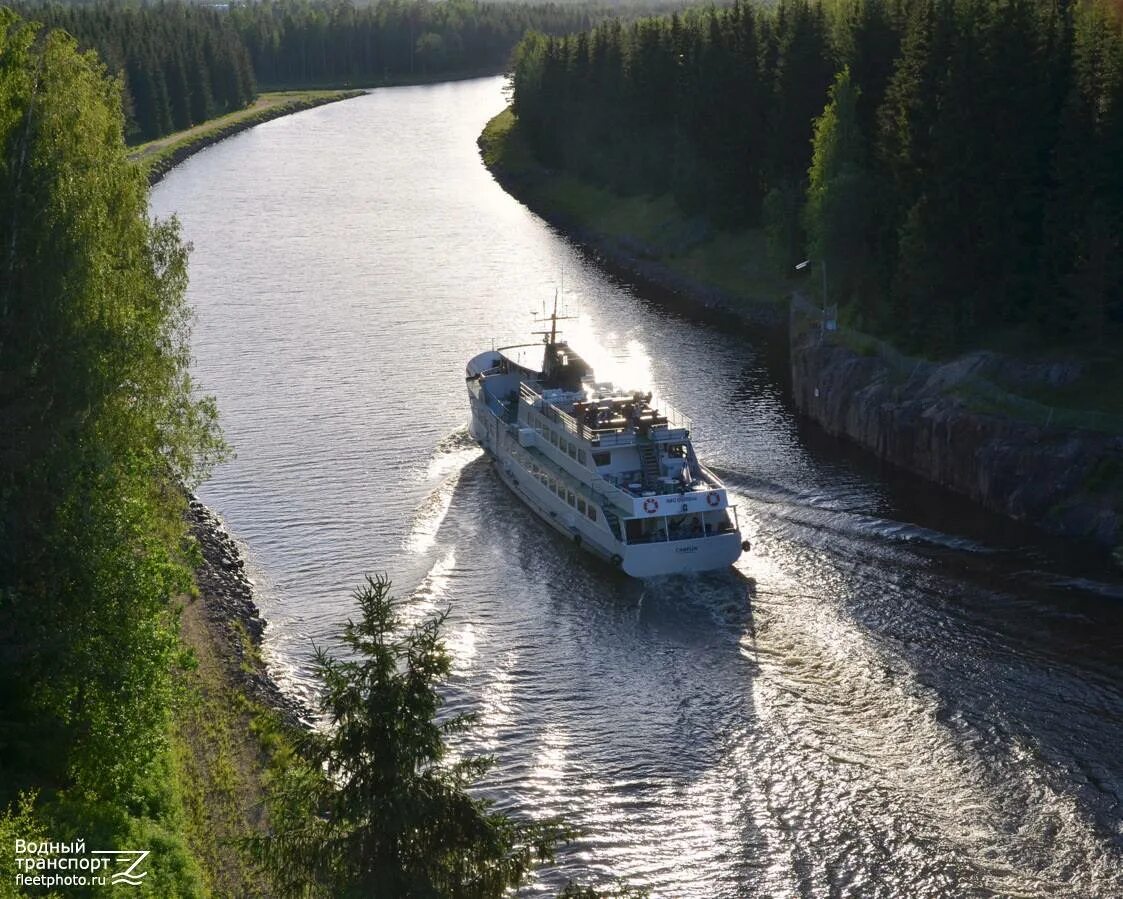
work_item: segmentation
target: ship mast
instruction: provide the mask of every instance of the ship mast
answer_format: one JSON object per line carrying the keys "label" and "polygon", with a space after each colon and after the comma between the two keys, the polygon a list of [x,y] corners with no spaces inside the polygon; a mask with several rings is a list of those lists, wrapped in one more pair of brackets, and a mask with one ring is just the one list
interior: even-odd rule
{"label": "ship mast", "polygon": [[[545,343],[549,346],[553,346],[557,344],[557,324],[559,320],[567,320],[575,317],[564,314],[560,316],[558,314],[558,291],[555,289],[555,294],[552,312],[548,319],[550,325],[550,329],[532,333],[543,335]],[[545,303],[543,302],[542,318],[534,321],[544,324],[547,320],[545,313]]]}

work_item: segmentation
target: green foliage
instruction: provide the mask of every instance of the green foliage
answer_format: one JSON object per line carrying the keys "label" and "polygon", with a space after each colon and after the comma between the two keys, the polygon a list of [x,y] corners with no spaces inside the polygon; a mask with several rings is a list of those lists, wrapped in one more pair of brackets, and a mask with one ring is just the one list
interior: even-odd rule
{"label": "green foliage", "polygon": [[16,877],[21,871],[16,862],[15,843],[17,839],[38,842],[49,837],[42,821],[38,819],[35,813],[35,801],[36,797],[34,793],[21,793],[0,815],[0,899],[15,899],[22,894],[16,888]]}
{"label": "green foliage", "polygon": [[[229,10],[177,0],[145,5],[106,0],[84,4],[57,4],[26,0],[18,5],[23,15],[74,35],[82,47],[96,50],[111,71],[122,79],[127,139],[137,145],[244,108],[257,97],[257,81],[287,88],[370,85],[450,74],[502,70],[518,40],[532,27],[554,35],[574,32],[615,14],[634,15],[633,9],[585,2],[567,4],[489,3],[461,0],[432,3],[427,0],[380,0],[370,4],[336,0],[278,0],[233,4]],[[650,0],[648,10],[659,5],[662,0]]]}
{"label": "green foliage", "polygon": [[765,198],[762,206],[768,256],[772,268],[779,272],[790,272],[801,258],[804,241],[801,219],[801,207],[804,197],[799,185],[790,181],[785,181],[772,188]]}
{"label": "green foliage", "polygon": [[[146,849],[151,852],[145,861],[146,876],[140,888],[130,888],[135,895],[155,899],[170,897],[196,897],[204,894],[202,874],[183,837],[184,826],[178,784],[173,774],[170,752],[162,752],[143,778],[134,785],[128,800],[123,802],[116,797],[99,799],[77,790],[61,792],[35,811],[39,820],[44,821],[52,839],[85,839],[87,850],[106,849]],[[68,890],[68,894],[97,896],[100,891],[92,886],[87,892]]]}
{"label": "green foliage", "polygon": [[[65,837],[66,821],[105,820],[105,839],[152,839],[173,846],[175,795],[158,786],[165,782],[172,665],[178,656],[175,617],[167,598],[191,585],[182,519],[182,484],[192,484],[223,451],[211,402],[198,400],[187,372],[189,316],[184,300],[186,254],[175,223],[150,223],[144,178],[125,158],[120,88],[92,54],[79,54],[71,37],[26,24],[9,10],[0,10],[0,210],[0,568],[0,716],[0,807],[28,789],[39,791],[41,820],[51,824],[51,838]],[[192,879],[186,858],[160,882],[170,896]]]}
{"label": "green foliage", "polygon": [[[708,210],[721,224],[734,227],[752,223],[767,190],[766,173],[784,168],[773,156],[769,132],[775,128],[772,83],[777,36],[771,18],[751,6],[739,4],[726,11],[687,12],[664,19],[646,19],[627,26],[610,20],[586,34],[557,38],[532,33],[514,52],[512,106],[536,155],[548,165],[564,168],[625,195],[672,193],[686,213]],[[794,82],[801,76],[798,54],[791,53],[785,70]]]}
{"label": "green foliage", "polygon": [[293,0],[265,0],[232,6],[230,18],[251,56],[254,72],[261,83],[277,86],[366,85],[425,75],[502,70],[514,46],[530,28],[556,34],[579,30],[610,14],[607,7],[583,3],[568,4],[483,3],[472,0],[447,0],[438,4],[423,0],[382,0],[368,4],[319,0],[298,3]]}
{"label": "green foliage", "polygon": [[353,657],[342,661],[317,648],[314,666],[321,684],[320,705],[326,729],[307,734],[298,747],[305,765],[295,765],[278,783],[271,806],[272,834],[252,841],[255,853],[272,872],[285,895],[432,897],[499,897],[524,882],[535,863],[551,858],[554,846],[569,833],[556,822],[520,822],[495,809],[490,801],[472,797],[467,790],[493,765],[490,757],[460,756],[451,761],[447,738],[471,727],[474,716],[458,715],[439,720],[442,699],[438,688],[451,670],[451,659],[440,636],[444,615],[407,627],[403,623],[386,577],[370,578],[354,595],[361,617],[347,622],[342,640]]}
{"label": "green foliage", "polygon": [[19,4],[21,14],[74,35],[83,49],[94,49],[113,73],[121,77],[124,87],[124,108],[127,114],[127,134],[131,143],[146,141],[245,106],[257,95],[249,54],[225,13],[207,6],[173,1],[154,5],[137,5],[108,2],[91,5]]}
{"label": "green foliage", "polygon": [[769,119],[772,145],[769,155],[768,170],[777,181],[783,179],[804,184],[810,161],[811,121],[822,111],[834,70],[828,38],[824,5],[803,0],[781,0],[776,13],[774,32],[775,65],[770,74],[775,97],[771,105]]}
{"label": "green foliage", "polygon": [[867,249],[876,187],[866,168],[865,141],[860,128],[858,108],[861,91],[853,84],[849,68],[844,68],[836,77],[827,106],[814,125],[813,151],[804,217],[810,255],[817,262],[827,262],[833,295],[866,299],[869,295],[856,289],[870,277]]}
{"label": "green foliage", "polygon": [[727,226],[764,225],[775,266],[786,269],[807,254],[829,261],[831,297],[849,305],[848,319],[929,356],[1002,341],[1009,333],[1085,345],[1123,339],[1123,56],[1120,11],[1105,0],[1050,5],[1024,0],[785,0],[769,12],[740,4],[622,26],[610,23],[564,39],[530,35],[514,53],[513,108],[535,154],[543,163],[622,193],[673,196],[681,209]]}
{"label": "green foliage", "polygon": [[817,254],[828,251],[836,237],[831,227],[830,206],[837,204],[832,195],[838,186],[838,182],[864,164],[864,139],[859,129],[856,113],[860,90],[853,85],[849,69],[845,67],[837,76],[830,90],[828,103],[822,114],[814,123],[813,152],[807,195],[807,228],[811,250]]}
{"label": "green foliage", "polygon": [[583,35],[554,38],[530,34],[514,53],[512,107],[537,158],[623,194],[672,195],[686,216],[703,213],[721,227],[734,231],[766,223],[779,266],[799,257],[803,238],[799,215],[802,187],[810,160],[811,117],[821,111],[833,70],[826,58],[827,27],[822,8],[799,0],[785,0],[773,14],[740,2],[728,9],[689,11],[663,19],[641,20],[629,26],[610,21]]}

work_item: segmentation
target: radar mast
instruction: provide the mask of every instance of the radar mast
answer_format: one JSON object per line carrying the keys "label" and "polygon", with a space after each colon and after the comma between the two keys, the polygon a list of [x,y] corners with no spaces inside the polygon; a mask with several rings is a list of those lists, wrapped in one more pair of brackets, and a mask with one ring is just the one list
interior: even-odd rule
{"label": "radar mast", "polygon": [[557,322],[567,320],[575,319],[577,317],[565,314],[558,316],[558,289],[555,290],[552,313],[547,317],[545,311],[545,304],[543,303],[542,317],[534,319],[536,324],[544,324],[549,321],[550,326],[549,330],[537,331],[533,333],[545,336],[543,342],[548,346],[554,346],[558,344],[557,335]]}

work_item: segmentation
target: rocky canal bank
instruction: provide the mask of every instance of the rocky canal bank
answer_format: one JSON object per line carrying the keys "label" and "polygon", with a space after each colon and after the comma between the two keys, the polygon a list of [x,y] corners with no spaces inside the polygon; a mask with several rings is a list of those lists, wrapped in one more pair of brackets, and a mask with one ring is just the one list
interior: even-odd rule
{"label": "rocky canal bank", "polygon": [[204,560],[195,571],[200,596],[191,602],[200,604],[219,655],[226,660],[227,675],[249,698],[278,713],[287,724],[302,728],[310,719],[310,713],[298,700],[282,691],[267,669],[260,652],[266,625],[253,598],[253,586],[245,570],[245,564],[237,545],[217,515],[192,495],[189,500],[188,521],[190,532],[198,542]]}
{"label": "rocky canal bank", "polygon": [[814,322],[800,328],[794,315],[791,336],[792,390],[797,407],[831,434],[852,440],[884,460],[966,496],[989,509],[1038,526],[1054,534],[1092,542],[1112,550],[1123,541],[1123,434],[1064,424],[1064,414],[1004,391],[1002,384],[1054,386],[1075,374],[1071,367],[1055,363],[1026,363],[982,351],[940,364],[849,346],[837,334],[824,334]]}

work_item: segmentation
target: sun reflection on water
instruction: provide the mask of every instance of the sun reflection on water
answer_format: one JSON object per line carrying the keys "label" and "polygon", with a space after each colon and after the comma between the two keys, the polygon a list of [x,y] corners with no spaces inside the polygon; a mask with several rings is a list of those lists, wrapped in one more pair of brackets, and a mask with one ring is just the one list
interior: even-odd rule
{"label": "sun reflection on water", "polygon": [[488,751],[494,751],[501,746],[501,732],[514,721],[514,677],[512,673],[518,656],[511,650],[498,657],[495,666],[488,681],[482,685],[481,707],[475,736],[482,747]]}
{"label": "sun reflection on water", "polygon": [[472,672],[477,653],[476,631],[471,621],[465,621],[448,634],[446,641],[446,646],[452,658],[452,675],[457,676],[467,676]]}
{"label": "sun reflection on water", "polygon": [[617,387],[628,390],[652,389],[653,377],[651,358],[644,343],[634,338],[621,339],[615,332],[599,334],[591,316],[583,313],[571,322],[567,322],[566,339],[592,367],[597,381],[610,381]]}

